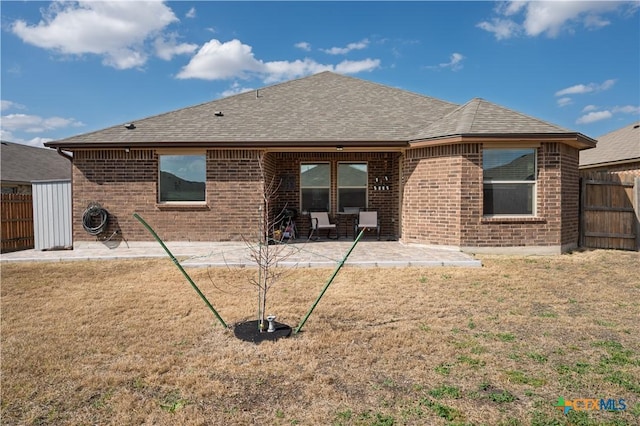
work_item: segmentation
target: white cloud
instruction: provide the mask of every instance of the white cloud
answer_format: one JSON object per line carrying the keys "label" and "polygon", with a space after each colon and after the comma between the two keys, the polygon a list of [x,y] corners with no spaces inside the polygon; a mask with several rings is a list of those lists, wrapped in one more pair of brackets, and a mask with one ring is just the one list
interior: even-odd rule
{"label": "white cloud", "polygon": [[450,62],[446,63],[441,63],[439,66],[442,68],[451,68],[452,70],[456,71],[462,68],[462,66],[461,62],[464,58],[463,54],[457,53],[453,53],[450,58]]}
{"label": "white cloud", "polygon": [[560,107],[564,107],[569,105],[573,103],[571,98],[567,97],[563,97],[557,100],[557,105]]}
{"label": "white cloud", "polygon": [[605,19],[600,16],[594,15],[589,15],[585,17],[585,27],[594,29],[604,27],[610,25],[611,23],[610,21]]}
{"label": "white cloud", "polygon": [[451,59],[449,63],[444,64],[440,64],[441,67],[449,67],[455,70],[461,69],[462,67],[461,61],[465,58],[464,57],[463,55],[459,53],[453,53],[450,59]]}
{"label": "white cloud", "polygon": [[238,82],[234,82],[229,89],[226,90],[221,93],[221,97],[227,97],[242,93],[243,93],[255,90],[252,88],[242,87]]}
{"label": "white cloud", "polygon": [[49,138],[37,137],[30,139],[25,139],[19,138],[15,136],[10,132],[0,128],[0,140],[36,147],[44,148],[44,143],[55,139]]}
{"label": "white cloud", "polygon": [[424,68],[431,69],[443,69],[448,68],[454,71],[457,71],[463,68],[462,62],[465,57],[459,53],[453,53],[450,57],[450,61],[446,63],[441,63],[436,66],[427,66]]}
{"label": "white cloud", "polygon": [[119,69],[139,67],[145,64],[148,58],[146,43],[161,34],[165,27],[178,20],[171,9],[161,1],[87,1],[71,2],[54,2],[42,12],[43,18],[38,24],[31,25],[21,19],[13,22],[10,27],[11,31],[27,43],[65,55],[75,55],[94,54],[103,57],[103,64]]}
{"label": "white cloud", "polygon": [[25,109],[25,106],[8,100],[0,100],[0,111],[4,111],[10,109]]}
{"label": "white cloud", "polygon": [[584,84],[579,84],[562,89],[556,92],[554,96],[560,96],[580,94],[584,94],[594,92],[598,92],[610,89],[615,84],[616,80],[614,79],[610,79],[605,81],[601,84],[594,83]]}
{"label": "white cloud", "polygon": [[176,77],[180,79],[186,79],[195,78],[207,80],[221,80],[235,78],[248,78],[254,76],[258,76],[268,83],[294,78],[327,70],[333,70],[340,73],[354,73],[374,69],[380,66],[380,61],[376,59],[367,59],[360,61],[345,61],[335,66],[327,64],[321,64],[311,59],[306,58],[302,60],[288,61],[277,61],[265,62],[254,57],[251,46],[242,43],[236,39],[223,43],[215,39],[213,39],[203,45],[187,65],[183,67]]}
{"label": "white cloud", "polygon": [[0,140],[14,142],[14,138],[11,132],[8,131],[4,129],[0,128]]}
{"label": "white cloud", "polygon": [[333,47],[329,49],[320,49],[324,52],[331,55],[344,55],[354,50],[361,50],[367,48],[369,44],[369,40],[364,38],[361,42],[350,43],[345,47]]}
{"label": "white cloud", "polygon": [[[586,93],[591,92],[595,89],[589,85],[579,84],[557,91],[554,96],[561,96],[570,94],[574,95],[575,94],[582,94]],[[593,85],[593,83],[590,84]]]}
{"label": "white cloud", "polygon": [[192,54],[198,48],[197,44],[182,43],[178,44],[177,39],[178,35],[175,33],[171,33],[166,38],[163,36],[158,37],[154,42],[155,52],[158,57],[164,60],[170,61],[175,55],[186,54]]}
{"label": "white cloud", "polygon": [[2,116],[2,129],[9,132],[18,131],[30,133],[37,133],[45,131],[71,127],[80,127],[84,125],[83,123],[71,118],[54,117],[44,118],[36,115],[20,114],[11,114]]}
{"label": "white cloud", "polygon": [[333,70],[333,66],[320,64],[311,59],[305,58],[304,60],[286,61],[274,61],[265,63],[263,74],[267,74],[264,78],[264,83],[271,83],[295,78],[328,70]]}
{"label": "white cloud", "polygon": [[[553,39],[563,32],[575,32],[575,26],[581,26],[591,31],[611,24],[611,21],[604,16],[621,10],[627,14],[633,14],[638,10],[637,2],[630,1],[511,1],[500,3],[495,10],[496,16],[489,21],[480,22],[477,27],[493,33],[497,40],[501,40],[525,34],[530,37],[534,37],[544,34]],[[504,20],[503,17],[510,17]]]}
{"label": "white cloud", "polygon": [[195,7],[191,7],[187,13],[185,15],[186,18],[195,18],[196,16],[196,11]]}
{"label": "white cloud", "polygon": [[520,12],[527,4],[525,1],[508,1],[506,2],[498,3],[496,10],[498,13],[502,13],[506,16],[511,16]]}
{"label": "white cloud", "polygon": [[45,148],[44,143],[54,140],[55,139],[50,138],[36,137],[29,140],[23,142],[21,141],[17,143],[24,143],[31,146]]}
{"label": "white cloud", "polygon": [[493,33],[497,40],[507,39],[518,35],[521,31],[521,26],[509,19],[505,19],[493,18],[490,22],[484,21],[477,24],[477,27],[489,32]]}
{"label": "white cloud", "polygon": [[334,71],[341,74],[353,74],[366,71],[371,71],[380,67],[380,60],[367,58],[368,59],[357,61],[350,61],[346,60],[340,63],[335,66]]}
{"label": "white cloud", "polygon": [[295,47],[305,51],[311,51],[311,47],[310,43],[306,42],[299,42],[294,45]]}
{"label": "white cloud", "polygon": [[583,108],[582,112],[587,113],[578,118],[576,122],[578,124],[587,124],[606,119],[610,119],[616,114],[633,114],[640,115],[640,106],[624,105],[626,106],[615,106],[601,111],[597,111],[598,107],[592,105],[588,105]]}
{"label": "white cloud", "polygon": [[636,114],[640,114],[640,106],[634,106],[629,105],[625,106],[616,106],[611,110],[615,113]]}
{"label": "white cloud", "polygon": [[605,111],[593,112],[589,112],[588,114],[584,115],[577,119],[576,124],[587,124],[602,120],[612,118],[612,113],[606,109]]}
{"label": "white cloud", "polygon": [[[54,116],[45,118],[35,115],[19,113],[14,113],[0,116],[0,139],[33,146],[38,146],[43,147],[43,143],[52,140],[51,138],[35,137],[30,139],[26,139],[17,135],[23,133],[38,133],[72,127],[80,127],[85,125],[83,123],[72,118],[66,118]],[[1,100],[2,111],[14,109],[19,110],[26,109],[26,106],[7,100]]]}
{"label": "white cloud", "polygon": [[197,78],[207,80],[219,80],[233,78],[245,78],[248,72],[262,72],[264,69],[264,64],[254,58],[251,46],[242,43],[236,39],[223,43],[215,39],[213,39],[204,44],[186,66],[178,73],[177,78],[182,79]]}
{"label": "white cloud", "polygon": [[613,87],[616,82],[616,80],[614,79],[609,79],[605,81],[599,86],[597,88],[598,91],[602,91],[607,90]]}

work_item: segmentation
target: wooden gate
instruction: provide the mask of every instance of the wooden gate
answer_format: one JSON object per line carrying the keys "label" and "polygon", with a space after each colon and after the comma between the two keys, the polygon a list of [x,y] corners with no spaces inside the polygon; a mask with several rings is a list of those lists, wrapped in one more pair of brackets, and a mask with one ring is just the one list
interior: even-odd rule
{"label": "wooden gate", "polygon": [[35,248],[34,247],[34,235],[33,206],[32,195],[26,194],[1,194],[1,253]]}
{"label": "wooden gate", "polygon": [[592,248],[621,249],[626,250],[640,250],[640,177],[599,172],[581,177],[580,210],[580,246]]}

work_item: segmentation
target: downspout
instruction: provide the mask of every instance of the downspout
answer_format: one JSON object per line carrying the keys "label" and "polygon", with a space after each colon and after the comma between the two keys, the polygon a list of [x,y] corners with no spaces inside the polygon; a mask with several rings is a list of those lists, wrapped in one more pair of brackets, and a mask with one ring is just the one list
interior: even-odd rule
{"label": "downspout", "polygon": [[59,147],[57,148],[56,149],[57,153],[62,156],[69,160],[71,162],[73,162],[73,157],[70,155],[62,151],[63,150]]}

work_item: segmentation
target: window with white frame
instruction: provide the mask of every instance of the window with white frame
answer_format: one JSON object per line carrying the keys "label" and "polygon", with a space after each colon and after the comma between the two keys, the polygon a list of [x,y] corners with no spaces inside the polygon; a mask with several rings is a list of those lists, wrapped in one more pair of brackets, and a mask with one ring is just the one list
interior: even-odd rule
{"label": "window with white frame", "polygon": [[301,202],[300,207],[302,211],[330,211],[331,168],[329,163],[304,163],[300,165],[300,193]]}
{"label": "window with white frame", "polygon": [[511,149],[483,149],[483,212],[485,216],[506,215],[535,215],[536,183],[537,170],[536,161],[536,148],[515,148]]}
{"label": "window with white frame", "polygon": [[337,189],[338,201],[338,211],[345,211],[345,209],[356,208],[365,209],[367,206],[367,188],[368,182],[367,167],[367,163],[338,163],[338,173],[337,177],[338,181]]}
{"label": "window with white frame", "polygon": [[204,202],[206,190],[206,154],[199,155],[159,155],[159,190],[158,201],[161,203],[172,202]]}

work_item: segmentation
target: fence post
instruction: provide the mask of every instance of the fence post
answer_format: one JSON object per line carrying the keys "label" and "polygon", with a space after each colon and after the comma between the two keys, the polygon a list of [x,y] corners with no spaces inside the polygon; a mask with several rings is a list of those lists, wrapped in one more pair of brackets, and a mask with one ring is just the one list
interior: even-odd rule
{"label": "fence post", "polygon": [[634,180],[633,193],[633,199],[632,201],[636,219],[635,228],[636,239],[635,242],[637,251],[640,251],[640,177],[635,176]]}
{"label": "fence post", "polygon": [[586,181],[585,177],[580,177],[579,180],[580,189],[579,190],[579,225],[579,247],[584,247],[585,243],[585,217]]}

